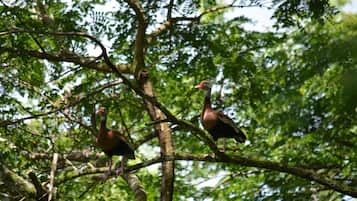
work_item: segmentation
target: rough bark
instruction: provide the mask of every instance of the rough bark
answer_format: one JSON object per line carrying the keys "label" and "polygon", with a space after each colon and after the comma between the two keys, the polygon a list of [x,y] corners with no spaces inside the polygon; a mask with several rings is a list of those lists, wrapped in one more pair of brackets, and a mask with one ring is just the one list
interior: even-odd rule
{"label": "rough bark", "polygon": [[55,179],[55,175],[57,167],[58,155],[58,153],[54,153],[52,162],[51,166],[50,179],[49,192],[48,201],[54,200],[55,198],[55,189],[54,185]]}
{"label": "rough bark", "polygon": [[6,190],[6,192],[10,193],[10,195],[19,195],[17,194],[27,195],[30,197],[35,198],[36,196],[36,191],[35,186],[24,178],[20,176],[6,167],[5,165],[0,162],[0,181],[5,181],[3,182],[5,183],[0,185],[1,189]]}
{"label": "rough bark", "polygon": [[[135,0],[126,0],[129,6],[134,10],[136,17],[138,21],[138,26],[135,40],[133,68],[140,87],[142,90],[145,96],[155,97],[155,94],[153,86],[149,79],[148,73],[145,68],[145,48],[146,44],[145,33],[147,26],[147,19],[143,9],[139,1]],[[174,183],[174,161],[162,161],[162,171],[161,192],[160,199],[163,201],[171,201],[173,197]],[[172,156],[174,151],[173,147],[172,138],[172,132],[167,122],[164,122],[159,124],[155,124],[154,128],[159,140],[161,156]],[[159,108],[158,108],[150,101],[144,99],[144,103],[150,117],[153,121],[162,120],[166,119],[166,117]]]}
{"label": "rough bark", "polygon": [[125,173],[127,174],[122,175],[122,177],[127,183],[134,193],[134,195],[135,201],[146,201],[147,199],[146,193],[139,179],[136,175],[129,173]]}
{"label": "rough bark", "polygon": [[[162,161],[162,171],[161,194],[161,201],[171,201],[173,197],[174,183],[174,161]],[[169,156],[173,156],[174,151],[172,139],[172,132],[167,122],[163,122],[154,125],[154,128],[159,140],[160,146],[160,153],[162,157]],[[156,107],[149,101],[145,99],[145,106],[149,113],[150,117],[153,121],[162,120],[166,119],[166,116]],[[140,83],[145,94],[152,97],[155,97],[154,91],[151,82],[148,81],[148,75],[146,72],[142,72],[140,78]]]}

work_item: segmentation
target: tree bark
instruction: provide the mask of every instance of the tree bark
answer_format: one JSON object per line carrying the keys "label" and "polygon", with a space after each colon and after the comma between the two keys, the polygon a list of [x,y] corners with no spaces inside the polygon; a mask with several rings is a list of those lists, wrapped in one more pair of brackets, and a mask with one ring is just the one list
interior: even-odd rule
{"label": "tree bark", "polygon": [[127,183],[134,193],[135,201],[146,201],[147,199],[146,193],[140,181],[136,175],[131,173],[127,173],[123,175],[122,176],[122,177]]}
{"label": "tree bark", "polygon": [[[134,52],[134,58],[133,62],[132,67],[133,68],[140,87],[144,94],[145,95],[151,97],[155,97],[155,93],[152,84],[149,79],[149,75],[145,67],[145,50],[147,41],[145,32],[147,27],[147,18],[144,10],[138,0],[125,0],[135,13],[138,21],[137,33],[136,34]],[[173,197],[174,183],[174,161],[162,161],[162,170],[161,193],[160,197],[161,201],[171,201]],[[155,132],[158,137],[160,145],[160,150],[161,156],[173,156],[174,148],[173,150],[172,136],[172,132],[167,122],[162,123],[154,125]],[[144,98],[144,103],[150,117],[154,121],[167,119],[163,112],[158,108],[150,101]]]}
{"label": "tree bark", "polygon": [[11,195],[19,195],[17,194],[27,195],[32,198],[36,198],[36,190],[34,185],[25,179],[6,167],[5,165],[0,162],[0,181],[4,181],[4,185],[1,185],[1,188],[5,188],[7,192]]}
{"label": "tree bark", "polygon": [[[161,201],[170,201],[173,199],[174,183],[174,161],[162,161],[162,171],[161,192],[160,197]],[[163,122],[156,124],[154,124],[154,128],[159,140],[160,146],[160,151],[161,157],[170,156],[172,157],[174,153],[174,149],[172,139],[172,132],[167,122]],[[142,71],[139,78],[139,82],[142,89],[147,96],[155,97],[155,95],[152,84],[148,79],[148,74],[146,71]],[[164,120],[166,117],[159,108],[155,107],[151,102],[145,99],[145,105],[148,112],[152,121]]]}

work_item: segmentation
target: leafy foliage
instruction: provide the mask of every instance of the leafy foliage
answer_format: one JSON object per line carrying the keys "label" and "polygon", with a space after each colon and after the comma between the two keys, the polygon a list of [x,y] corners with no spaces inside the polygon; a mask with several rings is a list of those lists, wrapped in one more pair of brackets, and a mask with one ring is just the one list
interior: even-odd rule
{"label": "leafy foliage", "polygon": [[[297,0],[291,1],[273,1],[277,22],[276,27],[286,27],[269,32],[248,31],[244,25],[252,22],[243,15],[227,21],[224,16],[224,9],[197,18],[200,13],[222,6],[221,1],[188,1],[178,0],[172,6],[173,24],[162,32],[155,34],[166,17],[170,2],[158,1],[140,1],[148,19],[147,38],[154,38],[145,44],[145,62],[158,100],[178,118],[188,120],[199,128],[198,116],[202,107],[203,95],[192,87],[204,78],[215,81],[213,97],[215,107],[225,110],[248,135],[249,143],[238,145],[228,139],[226,153],[241,155],[250,159],[264,160],[312,170],[322,176],[355,188],[357,176],[357,123],[356,81],[357,71],[357,15],[341,13],[335,16],[336,10],[326,0],[312,1]],[[34,172],[40,182],[45,183],[49,181],[53,153],[60,153],[55,180],[58,200],[134,200],[134,193],[123,178],[115,177],[101,183],[91,177],[104,171],[91,172],[105,166],[105,157],[95,145],[96,125],[95,109],[100,105],[109,108],[108,126],[121,131],[137,146],[137,159],[128,163],[129,167],[160,155],[159,143],[155,135],[152,122],[146,111],[143,99],[113,73],[98,56],[99,45],[79,35],[56,35],[55,32],[84,32],[94,36],[105,45],[112,61],[116,64],[128,65],[126,76],[132,83],[137,84],[131,65],[134,59],[134,47],[138,21],[135,13],[125,1],[114,2],[112,11],[97,10],[99,5],[108,5],[107,1],[44,2],[15,1],[10,6],[1,2],[0,64],[0,165],[11,169],[20,177],[29,181],[27,173]],[[268,167],[264,168],[226,163],[189,161],[175,161],[175,183],[174,200],[342,200],[349,197],[324,185],[284,172],[274,171]],[[176,153],[189,153],[198,157],[212,152],[193,130],[187,130],[174,123],[170,123]],[[148,200],[158,200],[160,196],[160,168],[155,165],[132,172],[138,177],[146,192]],[[1,196],[14,200],[34,196],[11,190],[14,186],[4,180],[0,171]],[[242,6],[263,6],[264,1],[252,0]],[[90,153],[88,159],[71,157],[78,153]],[[78,176],[72,176],[79,171],[89,172]],[[5,31],[19,31],[10,34]]]}

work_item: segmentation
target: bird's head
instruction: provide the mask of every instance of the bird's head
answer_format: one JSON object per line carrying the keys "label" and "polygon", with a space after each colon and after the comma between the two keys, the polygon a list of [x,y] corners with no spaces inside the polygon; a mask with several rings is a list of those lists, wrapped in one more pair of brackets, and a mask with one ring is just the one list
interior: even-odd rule
{"label": "bird's head", "polygon": [[97,113],[100,117],[101,120],[105,120],[106,119],[107,111],[106,113],[106,108],[103,107],[99,107],[97,111]]}
{"label": "bird's head", "polygon": [[208,80],[204,80],[199,83],[201,84],[196,85],[195,88],[200,89],[206,90],[210,90],[211,89],[211,85],[209,81]]}

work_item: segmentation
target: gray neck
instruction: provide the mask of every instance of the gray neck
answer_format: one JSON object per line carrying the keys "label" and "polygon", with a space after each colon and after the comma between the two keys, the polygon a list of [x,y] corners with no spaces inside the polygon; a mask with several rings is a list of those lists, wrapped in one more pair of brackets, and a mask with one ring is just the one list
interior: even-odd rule
{"label": "gray neck", "polygon": [[207,108],[211,108],[211,89],[209,88],[210,89],[206,89],[205,92],[204,107]]}
{"label": "gray neck", "polygon": [[106,128],[106,116],[100,116],[100,128],[101,130],[105,130]]}

